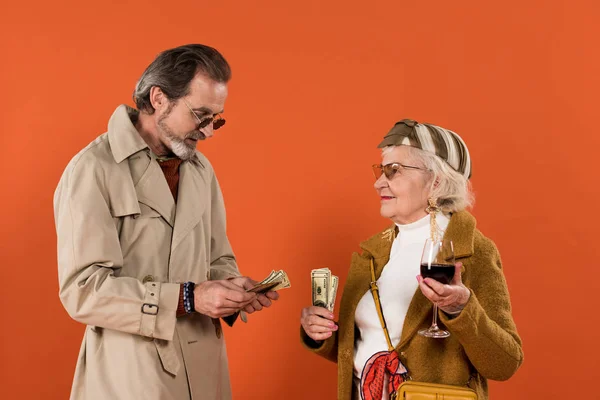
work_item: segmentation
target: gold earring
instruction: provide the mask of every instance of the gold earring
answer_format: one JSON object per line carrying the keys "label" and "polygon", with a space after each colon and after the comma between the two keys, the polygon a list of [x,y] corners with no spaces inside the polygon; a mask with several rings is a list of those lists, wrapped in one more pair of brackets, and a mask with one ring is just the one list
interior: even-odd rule
{"label": "gold earring", "polygon": [[436,216],[439,210],[438,202],[436,198],[428,198],[428,206],[425,211],[430,214],[430,233],[432,241],[436,241],[440,239],[440,229],[438,225],[436,220]]}

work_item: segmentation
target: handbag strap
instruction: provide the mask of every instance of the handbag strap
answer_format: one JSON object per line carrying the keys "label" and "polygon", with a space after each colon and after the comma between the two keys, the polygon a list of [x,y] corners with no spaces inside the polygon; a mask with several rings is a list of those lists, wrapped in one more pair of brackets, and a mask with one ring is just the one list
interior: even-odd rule
{"label": "handbag strap", "polygon": [[379,295],[379,290],[376,282],[373,258],[370,258],[370,265],[371,277],[370,288],[374,301],[381,325],[383,329],[388,346],[388,350],[392,351],[395,349],[391,342],[391,341],[387,327],[383,313]]}

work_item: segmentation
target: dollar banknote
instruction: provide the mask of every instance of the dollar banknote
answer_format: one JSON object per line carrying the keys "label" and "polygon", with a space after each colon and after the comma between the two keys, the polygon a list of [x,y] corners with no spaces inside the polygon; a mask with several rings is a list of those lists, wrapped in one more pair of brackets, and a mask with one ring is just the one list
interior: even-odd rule
{"label": "dollar banknote", "polygon": [[259,282],[253,287],[247,290],[247,292],[262,293],[269,291],[275,291],[291,287],[290,281],[285,271],[281,270],[277,271],[273,270],[266,278]]}
{"label": "dollar banknote", "polygon": [[328,268],[322,268],[318,269],[311,270],[312,298],[312,305],[326,308],[331,312],[333,312],[339,280],[337,276],[333,275]]}

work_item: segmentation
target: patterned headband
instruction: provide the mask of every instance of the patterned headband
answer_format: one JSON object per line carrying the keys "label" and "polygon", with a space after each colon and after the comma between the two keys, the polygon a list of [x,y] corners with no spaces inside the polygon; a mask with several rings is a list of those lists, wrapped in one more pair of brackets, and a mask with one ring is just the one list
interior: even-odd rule
{"label": "patterned headband", "polygon": [[408,119],[403,119],[395,124],[395,125],[387,134],[378,146],[379,148],[404,145],[415,147],[436,155],[446,161],[453,169],[469,179],[471,176],[471,159],[466,145],[459,135],[449,130],[437,126]]}

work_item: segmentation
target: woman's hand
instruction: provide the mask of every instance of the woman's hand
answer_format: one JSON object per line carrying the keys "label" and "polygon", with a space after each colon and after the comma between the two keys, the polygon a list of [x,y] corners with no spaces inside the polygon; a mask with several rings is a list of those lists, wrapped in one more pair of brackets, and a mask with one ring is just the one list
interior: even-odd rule
{"label": "woman's hand", "polygon": [[301,315],[301,325],[308,336],[315,341],[322,341],[332,336],[332,333],[338,329],[337,325],[333,321],[334,316],[330,311],[323,307],[312,306],[303,309]]}
{"label": "woman's hand", "polygon": [[461,274],[462,263],[455,263],[455,274],[450,284],[443,284],[431,278],[424,278],[420,275],[417,276],[420,288],[424,296],[434,303],[437,303],[438,307],[447,314],[454,315],[459,314],[466,305],[470,297],[470,290],[462,283]]}

